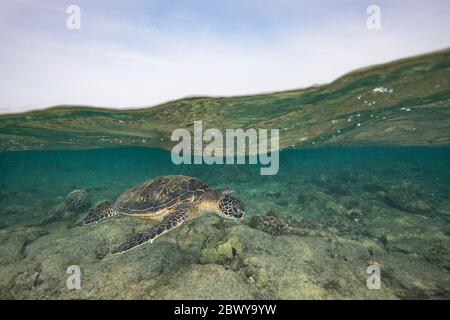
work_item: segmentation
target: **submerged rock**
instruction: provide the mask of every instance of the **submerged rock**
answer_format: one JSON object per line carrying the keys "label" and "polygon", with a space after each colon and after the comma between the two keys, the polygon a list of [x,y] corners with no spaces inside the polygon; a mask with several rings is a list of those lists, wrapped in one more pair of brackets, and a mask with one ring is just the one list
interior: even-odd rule
{"label": "submerged rock", "polygon": [[217,262],[219,258],[219,254],[216,249],[210,248],[206,248],[201,251],[200,259],[199,257],[199,259],[201,264],[217,263],[215,262]]}
{"label": "submerged rock", "polygon": [[262,267],[263,263],[259,258],[253,256],[244,260],[243,265],[243,274],[247,277],[247,281],[253,284],[260,289],[265,288],[268,284],[270,280],[269,275],[266,269]]}
{"label": "submerged rock", "polygon": [[207,265],[193,265],[177,278],[170,279],[170,284],[160,289],[161,292],[158,298],[167,299],[200,299],[204,300],[211,299],[255,299],[254,289],[248,284],[242,281],[238,273],[228,270],[222,266],[215,264]]}
{"label": "submerged rock", "polygon": [[266,270],[267,269],[262,268],[258,270],[258,271],[255,284],[258,288],[263,288],[267,286],[269,282],[269,276]]}
{"label": "submerged rock", "polygon": [[401,184],[391,187],[388,191],[385,197],[385,201],[390,205],[398,209],[415,213],[424,213],[432,211],[432,207],[425,198],[423,190],[420,187],[413,183],[407,182],[402,182]]}
{"label": "submerged rock", "polygon": [[239,254],[242,253],[242,245],[239,240],[235,237],[231,237],[228,241],[222,244],[217,248],[217,252],[221,255],[222,255],[230,259]]}
{"label": "submerged rock", "polygon": [[6,230],[0,230],[0,265],[4,265],[9,263],[13,263],[21,259],[25,258],[26,255],[25,250],[28,245],[37,239],[47,234],[47,233],[44,229],[36,227],[29,228],[18,228],[12,231]]}
{"label": "submerged rock", "polygon": [[242,245],[238,238],[235,237],[231,237],[228,241],[228,242],[236,254],[241,254],[242,252]]}
{"label": "submerged rock", "polygon": [[253,216],[248,225],[252,228],[260,230],[274,236],[287,235],[293,235],[304,236],[306,232],[304,229],[298,227],[299,223],[298,219],[292,218],[284,217],[278,214],[279,213],[271,208],[265,215],[261,216]]}
{"label": "submerged rock", "polygon": [[227,259],[232,259],[236,256],[242,253],[242,245],[238,238],[234,237],[230,237],[226,242],[219,244],[217,248],[205,248],[201,251],[199,259],[201,264],[215,263],[219,261],[223,261]]}
{"label": "submerged rock", "polygon": [[302,190],[297,196],[298,203],[303,210],[311,211],[320,211],[326,208],[331,204],[335,202],[335,199],[331,196],[321,191],[317,190]]}
{"label": "submerged rock", "polygon": [[217,251],[219,254],[224,256],[230,259],[234,258],[233,257],[233,250],[230,244],[231,243],[226,242],[226,243],[219,245]]}
{"label": "submerged rock", "polygon": [[256,267],[262,264],[262,260],[261,262],[260,259],[254,256],[253,256],[249,258],[244,261],[245,264]]}
{"label": "submerged rock", "polygon": [[285,222],[283,218],[281,218],[275,210],[269,210],[265,215],[261,216],[254,216],[250,221],[250,226],[253,228],[258,229],[265,232],[275,236],[282,235],[286,235],[291,233],[291,229],[287,222]]}
{"label": "submerged rock", "polygon": [[77,189],[78,190],[74,190],[67,195],[65,199],[65,203],[67,208],[71,211],[76,212],[81,212],[90,207],[91,205],[91,201],[89,195],[86,191]]}

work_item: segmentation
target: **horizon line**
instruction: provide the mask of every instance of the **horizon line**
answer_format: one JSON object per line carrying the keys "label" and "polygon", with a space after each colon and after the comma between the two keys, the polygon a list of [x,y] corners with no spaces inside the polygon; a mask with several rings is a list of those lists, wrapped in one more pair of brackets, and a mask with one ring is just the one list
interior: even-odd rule
{"label": "horizon line", "polygon": [[83,109],[94,109],[112,112],[121,112],[125,111],[130,112],[142,111],[150,108],[161,107],[165,105],[185,100],[206,99],[224,99],[241,98],[263,96],[294,92],[323,87],[334,83],[339,80],[348,76],[378,68],[382,66],[386,66],[397,63],[403,63],[407,61],[431,55],[450,52],[450,47],[446,47],[441,49],[430,51],[415,55],[401,58],[381,63],[370,65],[352,70],[343,74],[329,82],[317,84],[312,84],[308,86],[296,88],[287,89],[279,91],[272,91],[258,92],[239,95],[190,95],[147,106],[125,107],[112,107],[104,106],[69,104],[63,103],[40,108],[34,108],[17,112],[7,112],[3,113],[0,108],[0,116],[15,115],[27,114],[31,113],[40,112],[52,109],[78,108]]}

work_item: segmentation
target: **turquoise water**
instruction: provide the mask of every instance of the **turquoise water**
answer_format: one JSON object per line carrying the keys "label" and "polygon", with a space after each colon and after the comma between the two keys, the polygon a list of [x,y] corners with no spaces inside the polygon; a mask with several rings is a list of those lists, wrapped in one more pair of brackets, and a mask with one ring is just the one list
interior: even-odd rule
{"label": "turquoise water", "polygon": [[[169,152],[148,148],[119,148],[75,151],[0,152],[0,298],[130,298],[153,299],[184,298],[272,298],[276,299],[329,298],[450,298],[450,148],[330,148],[282,151],[280,155],[280,170],[276,176],[260,176],[258,165],[172,165]],[[109,251],[149,225],[147,220],[120,216],[113,217],[98,225],[82,226],[79,222],[90,210],[103,201],[112,201],[124,191],[140,182],[153,177],[176,174],[189,175],[200,179],[214,188],[232,188],[246,206],[246,216],[242,222],[223,221],[220,217],[208,214],[159,238],[152,244],[147,244],[120,256],[109,256]],[[237,238],[241,246],[232,257],[221,256],[214,261],[204,261],[205,249],[216,249],[231,238]],[[90,206],[78,212],[69,211],[65,203],[66,194],[76,189],[86,190],[91,200]],[[82,286],[80,290],[69,290],[65,284],[68,265],[79,265],[82,271]],[[381,267],[381,289],[368,289],[366,267],[376,264]]]}

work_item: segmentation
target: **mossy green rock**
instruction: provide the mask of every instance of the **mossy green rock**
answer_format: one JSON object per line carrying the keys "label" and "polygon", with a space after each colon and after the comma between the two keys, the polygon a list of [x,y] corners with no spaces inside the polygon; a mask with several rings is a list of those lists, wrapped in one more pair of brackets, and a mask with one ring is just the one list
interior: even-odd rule
{"label": "mossy green rock", "polygon": [[76,189],[78,190],[74,190],[67,195],[65,199],[65,203],[67,208],[71,211],[76,212],[82,212],[91,206],[91,200],[89,195],[86,191]]}
{"label": "mossy green rock", "polygon": [[205,264],[214,263],[219,259],[219,254],[217,250],[210,248],[206,248],[201,251],[200,259],[199,259],[201,264]]}
{"label": "mossy green rock", "polygon": [[376,192],[377,199],[378,197],[381,200],[385,200],[385,199],[387,195],[388,194],[384,191],[380,191]]}
{"label": "mossy green rock", "polygon": [[246,264],[253,266],[257,266],[261,265],[261,262],[259,258],[253,256],[246,260]]}
{"label": "mossy green rock", "polygon": [[227,257],[231,259],[232,257],[233,259],[233,249],[230,243],[228,242],[225,243],[220,245],[219,246],[217,250],[218,253]]}
{"label": "mossy green rock", "polygon": [[231,237],[228,241],[218,246],[217,252],[221,255],[223,255],[227,257],[228,258],[232,259],[235,254],[237,254],[237,255],[242,253],[242,245],[239,240],[235,237]]}
{"label": "mossy green rock", "polygon": [[266,270],[267,269],[262,268],[258,270],[258,274],[257,276],[255,285],[259,288],[263,288],[267,286],[269,281],[269,276]]}
{"label": "mossy green rock", "polygon": [[242,252],[242,245],[238,238],[234,237],[231,237],[228,241],[228,242],[231,246],[235,250],[237,254],[241,254]]}
{"label": "mossy green rock", "polygon": [[432,206],[428,202],[425,195],[423,190],[417,185],[413,183],[409,182],[403,182],[399,184],[390,188],[387,194],[386,199],[386,203],[398,209],[414,213],[424,213],[432,211]]}

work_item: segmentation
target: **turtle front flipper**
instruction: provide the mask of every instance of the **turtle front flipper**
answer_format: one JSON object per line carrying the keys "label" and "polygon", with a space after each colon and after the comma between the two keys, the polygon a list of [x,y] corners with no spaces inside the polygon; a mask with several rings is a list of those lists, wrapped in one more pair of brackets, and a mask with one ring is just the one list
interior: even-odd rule
{"label": "turtle front flipper", "polygon": [[82,221],[82,223],[86,225],[96,223],[104,219],[118,214],[119,213],[115,210],[110,202],[106,201],[95,208],[95,210],[89,213]]}
{"label": "turtle front flipper", "polygon": [[137,235],[128,242],[121,246],[112,250],[111,254],[117,254],[126,252],[144,244],[148,242],[152,243],[156,238],[165,233],[176,228],[182,224],[188,218],[193,207],[192,205],[178,205],[171,214],[164,219],[161,223],[142,233]]}

